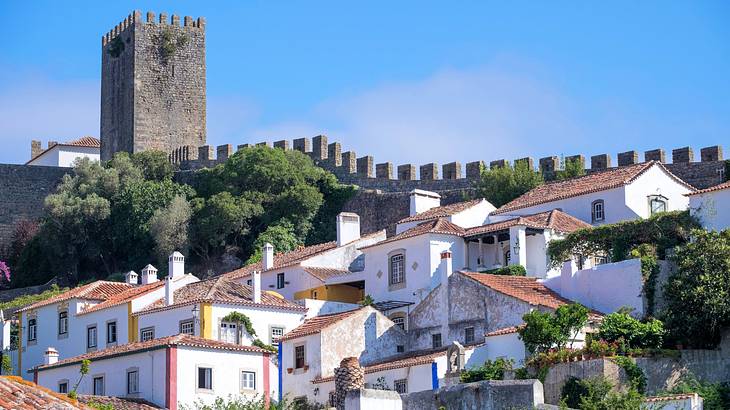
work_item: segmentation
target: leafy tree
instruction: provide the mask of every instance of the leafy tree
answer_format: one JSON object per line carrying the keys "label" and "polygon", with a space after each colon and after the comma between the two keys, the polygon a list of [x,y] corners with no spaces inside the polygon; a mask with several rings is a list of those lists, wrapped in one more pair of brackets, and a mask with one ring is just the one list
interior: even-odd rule
{"label": "leafy tree", "polygon": [[488,360],[485,363],[478,367],[462,371],[460,377],[461,383],[468,383],[486,380],[503,380],[505,370],[511,370],[513,366],[513,361],[502,358],[498,358],[494,361]]}
{"label": "leafy tree", "polygon": [[619,393],[614,391],[614,386],[607,378],[592,378],[581,380],[571,376],[564,386],[561,393],[562,397],[561,404],[571,408],[578,408],[584,410],[635,410],[640,408],[643,401],[643,395],[639,393],[634,389],[630,389],[625,393]]}
{"label": "leafy tree", "polygon": [[526,162],[518,162],[513,167],[509,165],[483,170],[479,181],[476,186],[477,192],[477,197],[483,197],[490,201],[494,206],[499,207],[509,202],[536,187],[540,185],[544,182],[542,174],[531,169]]}
{"label": "leafy tree", "polygon": [[142,174],[145,179],[159,181],[171,179],[173,175],[173,167],[168,158],[168,156],[165,152],[156,150],[137,152],[131,158],[134,165],[141,170]]}
{"label": "leafy tree", "polygon": [[183,253],[187,253],[188,243],[188,227],[192,214],[192,210],[187,200],[182,196],[176,196],[166,207],[159,209],[155,212],[150,220],[150,232],[155,243],[155,249],[159,259],[163,260],[173,252],[177,250]]}
{"label": "leafy tree", "polygon": [[586,174],[584,165],[582,161],[575,159],[571,160],[563,158],[563,165],[562,169],[556,172],[556,180],[563,180],[585,175]]}
{"label": "leafy tree", "polygon": [[287,252],[295,249],[302,244],[295,235],[293,225],[284,219],[280,224],[269,226],[265,231],[260,234],[254,243],[254,252],[245,264],[254,263],[260,261],[262,257],[262,252],[263,246],[267,243],[272,244],[276,253],[281,252]]}
{"label": "leafy tree", "polygon": [[703,398],[703,408],[707,410],[721,410],[730,408],[730,384],[726,383],[711,383],[700,381],[691,374],[682,377],[675,387],[667,392],[669,394],[679,394],[696,393]]}
{"label": "leafy tree", "polygon": [[614,342],[622,339],[627,343],[630,348],[657,348],[661,347],[665,330],[662,322],[656,319],[651,319],[645,322],[642,322],[630,316],[628,313],[622,311],[609,314],[604,317],[599,329],[599,338],[608,342]]}
{"label": "leafy tree", "polygon": [[575,338],[577,334],[587,323],[589,310],[581,304],[573,303],[574,304],[562,305],[556,310],[553,319],[554,323],[558,330],[561,337],[557,342],[557,345],[562,348],[566,345],[568,341]]}
{"label": "leafy tree", "polygon": [[554,312],[542,312],[538,310],[534,310],[524,315],[523,318],[525,325],[518,330],[521,339],[529,353],[544,352],[553,347],[562,348],[584,327],[587,322],[588,316],[588,309],[579,304],[562,305]]}
{"label": "leafy tree", "polygon": [[80,367],[79,374],[80,372],[79,378],[75,384],[72,389],[68,394],[69,397],[75,399],[77,396],[77,390],[83,379],[90,371],[90,360],[84,358],[81,362]]}
{"label": "leafy tree", "polygon": [[719,342],[721,329],[730,324],[730,229],[719,233],[700,230],[692,231],[693,241],[677,248],[673,259],[677,265],[676,271],[669,277],[664,290],[666,305],[663,315],[670,339],[678,343],[683,343],[700,348],[712,348]]}

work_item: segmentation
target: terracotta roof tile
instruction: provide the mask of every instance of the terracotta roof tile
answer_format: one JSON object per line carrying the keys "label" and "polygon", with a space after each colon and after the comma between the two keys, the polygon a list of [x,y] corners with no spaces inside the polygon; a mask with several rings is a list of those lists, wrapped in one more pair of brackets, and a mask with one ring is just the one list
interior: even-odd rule
{"label": "terracotta roof tile", "polygon": [[116,346],[93,352],[86,353],[59,361],[53,364],[41,365],[34,368],[42,371],[47,369],[79,363],[83,360],[95,361],[113,357],[122,356],[139,352],[172,346],[183,346],[200,348],[261,353],[270,353],[270,352],[255,346],[250,346],[233,344],[186,334],[179,334],[177,335],[164,337],[142,342],[136,342]]}
{"label": "terracotta roof tile", "polygon": [[85,136],[74,140],[59,144],[62,145],[88,147],[100,148],[100,140],[94,137],[89,136]]}
{"label": "terracotta roof tile", "polygon": [[71,289],[65,292],[45,300],[30,305],[18,310],[18,312],[26,311],[35,309],[52,304],[61,302],[76,298],[89,300],[104,301],[111,297],[127,290],[133,286],[125,283],[105,281],[96,281],[85,285]]}
{"label": "terracotta roof tile", "polygon": [[519,325],[521,326],[513,326],[500,329],[485,334],[485,337],[497,336],[509,334],[517,333],[520,328],[524,327],[524,325]]}
{"label": "terracotta roof tile", "polygon": [[482,198],[436,207],[406,218],[400,220],[398,223],[403,223],[417,221],[422,221],[451,216],[479,204],[485,200]]}
{"label": "terracotta roof tile", "polygon": [[362,247],[359,249],[364,249],[404,239],[426,234],[447,234],[462,237],[466,231],[461,227],[452,223],[444,218],[440,218],[420,223],[420,224],[383,241],[377,243]]}
{"label": "terracotta roof tile", "polygon": [[714,186],[699,190],[686,194],[684,195],[689,196],[707,193],[726,189],[730,189],[730,180],[723,183]]}
{"label": "terracotta roof tile", "polygon": [[524,226],[539,229],[551,229],[565,233],[569,233],[579,229],[592,227],[593,226],[559,210],[552,210],[525,216],[521,216],[505,220],[467,229],[464,236],[466,237],[505,230],[513,226]]}
{"label": "terracotta roof tile", "polygon": [[[279,269],[294,265],[305,259],[338,247],[335,241],[305,247],[301,247],[292,251],[284,253],[277,253],[274,257],[274,269]],[[238,279],[250,275],[253,271],[262,270],[263,266],[262,262],[257,262],[224,274],[226,276],[232,279]]]}
{"label": "terracotta roof tile", "polygon": [[160,407],[143,399],[133,398],[125,398],[106,396],[82,395],[78,395],[78,401],[87,405],[103,405],[116,410],[150,410],[163,409]]}
{"label": "terracotta roof tile", "polygon": [[0,409],[26,410],[47,409],[91,409],[85,405],[64,395],[57,393],[16,376],[0,376]]}
{"label": "terracotta roof tile", "polygon": [[224,303],[241,305],[256,306],[295,311],[306,311],[305,307],[263,291],[261,295],[261,303],[254,303],[251,286],[243,285],[225,276],[220,276],[188,284],[174,291],[174,303],[170,306],[165,305],[165,299],[161,298],[135,314],[145,314],[179,307],[185,305],[203,302]]}
{"label": "terracotta roof tile", "polygon": [[652,396],[644,398],[644,402],[655,402],[668,401],[681,400],[685,400],[697,397],[699,395],[696,393],[689,393],[687,394],[678,394],[663,396]]}
{"label": "terracotta roof tile", "polygon": [[352,274],[352,272],[345,270],[331,268],[321,267],[315,267],[303,266],[303,270],[323,282],[330,278],[345,276]]}
{"label": "terracotta roof tile", "polygon": [[[447,347],[443,347],[435,350],[415,351],[394,357],[388,358],[382,361],[369,365],[363,367],[366,374],[375,373],[383,371],[432,363],[438,357],[446,355]],[[311,381],[314,384],[329,382],[334,380],[334,376],[320,377],[316,378]]]}
{"label": "terracotta roof tile", "polygon": [[535,188],[496,210],[492,214],[501,214],[519,209],[600,191],[616,188],[631,183],[653,166],[658,166],[673,179],[693,191],[693,187],[671,173],[662,163],[653,161],[620,167],[598,172],[594,172],[584,176],[561,181],[550,182]]}
{"label": "terracotta roof tile", "polygon": [[78,315],[82,315],[105,309],[126,303],[134,299],[147,293],[151,292],[164,286],[165,281],[158,281],[150,284],[134,286],[108,298],[103,302],[88,308],[78,313]]}
{"label": "terracotta roof tile", "polygon": [[325,328],[338,322],[352,315],[362,309],[364,309],[361,307],[352,310],[330,314],[316,316],[305,320],[302,324],[292,330],[281,337],[281,341],[298,338],[304,336],[318,333]]}

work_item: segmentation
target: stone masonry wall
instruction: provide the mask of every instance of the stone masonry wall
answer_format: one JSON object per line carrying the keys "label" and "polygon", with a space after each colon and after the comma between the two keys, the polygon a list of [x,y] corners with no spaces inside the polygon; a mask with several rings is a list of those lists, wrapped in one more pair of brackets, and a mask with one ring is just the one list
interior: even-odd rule
{"label": "stone masonry wall", "polygon": [[144,22],[140,12],[136,11],[102,38],[101,143],[101,159],[108,159],[117,151],[135,152],[153,149],[171,152],[177,147],[187,145],[204,145],[206,140],[206,104],[205,19],[185,16],[181,24],[180,17],[163,13],[156,19],[154,13],[148,12]]}

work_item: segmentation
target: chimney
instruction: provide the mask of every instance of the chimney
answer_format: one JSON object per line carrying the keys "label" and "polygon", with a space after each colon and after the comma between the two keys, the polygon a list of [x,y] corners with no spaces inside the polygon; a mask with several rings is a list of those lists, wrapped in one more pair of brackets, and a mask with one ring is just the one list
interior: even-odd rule
{"label": "chimney", "polygon": [[274,268],[274,247],[270,243],[266,243],[263,247],[262,260],[262,266],[264,271],[267,271]]}
{"label": "chimney", "polygon": [[54,364],[58,362],[58,358],[59,356],[58,352],[55,348],[51,347],[48,347],[44,354],[44,364],[47,365]]}
{"label": "chimney", "polygon": [[450,295],[448,283],[449,278],[452,274],[453,268],[452,253],[450,250],[446,250],[440,253],[440,268],[441,274],[440,281],[441,287],[440,296],[442,309],[446,312],[446,320],[442,321],[441,330],[442,337],[444,342],[448,344],[449,327],[449,323],[451,323],[450,306],[451,306],[450,299]]}
{"label": "chimney", "polygon": [[436,207],[440,206],[440,195],[434,192],[417,189],[410,192],[410,211],[409,216],[412,216]]}
{"label": "chimney", "polygon": [[41,146],[41,142],[37,140],[32,140],[31,143],[31,159],[32,159],[39,155],[43,150]]}
{"label": "chimney", "polygon": [[168,261],[168,277],[173,278],[180,277],[185,274],[184,269],[184,256],[180,252],[176,251],[169,256]]}
{"label": "chimney", "polygon": [[360,238],[360,217],[355,213],[343,212],[337,215],[336,229],[337,235],[337,246],[342,246]]}
{"label": "chimney", "polygon": [[261,303],[261,272],[257,270],[253,271],[252,278],[253,276],[252,284],[253,303]]}
{"label": "chimney", "polygon": [[56,145],[58,145],[58,142],[56,141],[49,140],[47,144],[47,148],[49,149]]}
{"label": "chimney", "polygon": [[156,282],[158,281],[157,274],[157,269],[150,264],[149,264],[142,269],[142,274],[141,283],[144,285]]}
{"label": "chimney", "polygon": [[126,273],[125,274],[125,283],[133,285],[137,285],[138,283],[138,274],[134,271],[132,270]]}
{"label": "chimney", "polygon": [[168,306],[174,304],[174,295],[173,278],[169,276],[165,278],[165,305]]}
{"label": "chimney", "polygon": [[450,250],[442,251],[440,255],[441,259],[441,283],[447,285],[448,283],[448,278],[452,275],[453,271],[452,254]]}

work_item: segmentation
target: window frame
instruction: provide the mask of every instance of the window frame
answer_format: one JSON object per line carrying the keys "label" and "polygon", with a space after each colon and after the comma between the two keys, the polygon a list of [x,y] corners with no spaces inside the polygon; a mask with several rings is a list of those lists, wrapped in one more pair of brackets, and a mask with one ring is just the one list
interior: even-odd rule
{"label": "window frame", "polygon": [[[142,342],[152,340],[155,338],[155,328],[154,326],[151,326],[140,329],[140,342]],[[150,332],[151,333],[151,337],[147,339],[143,338],[146,332]]]}
{"label": "window frame", "polygon": [[[116,344],[118,341],[118,328],[116,320],[111,320],[106,322],[106,342],[108,345],[112,344]],[[113,340],[110,339],[113,334]]]}
{"label": "window frame", "polygon": [[[101,395],[101,396],[105,395],[105,375],[101,374],[103,375],[96,375],[92,376],[92,391],[93,395]],[[97,380],[101,380],[101,391],[100,394],[97,390]]]}
{"label": "window frame", "polygon": [[389,317],[392,322],[402,330],[405,332],[409,331],[408,330],[407,321],[407,317],[405,313],[403,312],[396,312]]}
{"label": "window frame", "polygon": [[[233,344],[239,344],[240,338],[240,328],[239,323],[235,322],[221,321],[218,327],[219,331],[218,340],[221,341]],[[223,330],[224,326],[230,329],[235,329],[233,335],[234,333],[234,339],[235,340],[231,341],[227,339],[223,339]],[[230,331],[226,331],[227,335]]]}
{"label": "window frame", "polygon": [[[468,326],[464,328],[464,340],[465,344],[470,344],[475,342],[475,327],[473,326]],[[471,331],[471,338],[469,338],[470,332],[468,331]]]}
{"label": "window frame", "polygon": [[[406,379],[398,379],[393,381],[393,390],[400,394],[406,394],[408,391],[408,380]],[[402,386],[401,390],[398,386]]]}
{"label": "window frame", "polygon": [[[605,201],[602,199],[598,199],[591,202],[591,219],[592,223],[603,222],[606,220]],[[600,219],[598,216],[596,210],[596,205],[600,205]]]}
{"label": "window frame", "polygon": [[[98,328],[96,324],[87,325],[86,339],[86,346],[87,350],[92,349],[98,349]],[[91,344],[92,340],[91,336],[93,333],[93,345]]]}
{"label": "window frame", "polygon": [[[184,319],[186,320],[181,320],[179,323],[179,332],[180,334],[184,334],[195,335],[195,323],[194,319]],[[186,332],[184,331],[184,327],[188,327],[189,325],[191,332]]]}
{"label": "window frame", "polygon": [[278,289],[282,289],[285,287],[286,283],[285,272],[279,272],[281,273],[277,273],[276,280],[276,288]]}
{"label": "window frame", "polygon": [[[432,349],[440,348],[443,346],[443,342],[441,333],[433,333],[431,334],[432,338]],[[436,344],[436,340],[438,340],[438,345]]]}
{"label": "window frame", "polygon": [[[213,366],[202,364],[196,366],[196,370],[195,374],[196,380],[196,392],[213,392]],[[209,377],[202,379],[209,381],[208,387],[200,387],[201,377],[200,379],[201,374],[201,370],[207,371]],[[204,372],[204,377],[206,374]]]}
{"label": "window frame", "polygon": [[27,341],[30,342],[36,342],[37,340],[37,319],[38,318],[34,317],[33,318],[29,318],[27,321],[27,328],[28,326],[27,335]]}
{"label": "window frame", "polygon": [[68,310],[63,310],[58,312],[58,336],[60,337],[64,337],[68,336]]}
{"label": "window frame", "polygon": [[[59,380],[57,384],[58,384],[57,390],[59,394],[66,394],[68,393],[69,381],[68,379],[61,379],[63,380]],[[64,388],[62,392],[62,386],[66,388],[65,389]]]}
{"label": "window frame", "polygon": [[[241,369],[239,373],[239,391],[244,392],[256,391],[256,384],[257,382],[256,377],[256,373],[254,370],[246,369]],[[244,386],[244,375],[251,375],[252,379],[253,387],[248,387]]]}
{"label": "window frame", "polygon": [[[269,331],[270,343],[272,346],[278,347],[280,342],[281,336],[282,338],[285,333],[285,326],[274,325],[270,325],[269,327]],[[281,335],[277,337],[274,336],[274,330],[276,329],[280,329],[281,331]]]}
{"label": "window frame", "polygon": [[[129,368],[126,372],[126,383],[127,385],[126,390],[128,395],[138,394],[140,393],[139,384],[139,369],[137,368]],[[134,390],[131,389],[130,377],[133,373],[135,375],[136,379],[135,381],[136,385]]]}
{"label": "window frame", "polygon": [[[293,352],[294,364],[294,369],[303,369],[306,365],[306,348],[305,344],[299,344],[294,346]],[[299,364],[298,360],[300,359],[298,353],[300,350],[301,352],[301,366],[299,366]]]}
{"label": "window frame", "polygon": [[[406,250],[403,248],[399,248],[390,251],[387,255],[387,283],[389,292],[406,288],[407,284],[407,263],[408,259]],[[394,272],[394,263],[396,263],[400,266],[402,266],[402,272]],[[394,259],[399,257],[401,258],[400,262],[394,262]],[[394,275],[400,275],[401,277],[394,277]],[[399,281],[394,281],[395,279]]]}
{"label": "window frame", "polygon": [[[662,195],[650,195],[647,197],[649,210],[649,217],[659,213],[666,212],[669,210],[668,204],[669,200],[668,198]],[[664,207],[663,211],[654,212],[652,204],[655,202],[663,203]]]}

